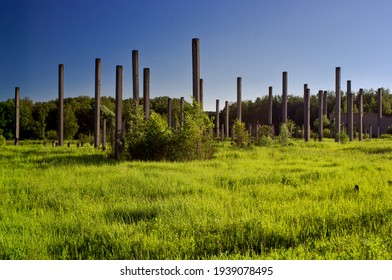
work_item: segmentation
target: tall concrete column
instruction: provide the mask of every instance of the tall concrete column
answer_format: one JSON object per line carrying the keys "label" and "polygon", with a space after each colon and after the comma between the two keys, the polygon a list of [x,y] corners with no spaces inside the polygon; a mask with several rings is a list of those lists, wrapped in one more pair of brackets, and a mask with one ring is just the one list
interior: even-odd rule
{"label": "tall concrete column", "polygon": [[15,140],[15,145],[18,145],[19,144],[20,134],[20,87],[15,87],[15,101],[14,99],[15,105]]}
{"label": "tall concrete column", "polygon": [[120,158],[120,143],[122,135],[122,70],[123,70],[122,66],[118,65],[117,67],[116,65],[116,97],[115,118],[115,146],[114,153],[115,159],[119,160]]}
{"label": "tall concrete column", "polygon": [[381,130],[382,116],[382,92],[383,92],[382,88],[378,88],[377,94],[377,98],[378,114],[377,132],[377,138],[380,138],[381,134]]}
{"label": "tall concrete column", "polygon": [[180,100],[180,116],[181,114],[180,119],[181,117],[180,122],[180,127],[182,128],[184,125],[184,97],[181,97]]}
{"label": "tall concrete column", "polygon": [[105,150],[106,150],[106,119],[105,117],[102,121],[102,149]]}
{"label": "tall concrete column", "polygon": [[310,89],[308,89],[307,84],[304,84],[304,138],[307,143],[310,139]]}
{"label": "tall concrete column", "polygon": [[335,72],[335,92],[336,96],[335,103],[335,142],[339,142],[340,127],[341,121],[341,92],[340,94],[341,89],[341,85],[340,81],[341,77],[341,69],[340,67],[336,67]]}
{"label": "tall concrete column", "polygon": [[323,102],[323,115],[326,115],[328,119],[327,103],[327,99],[328,95],[327,91],[324,91],[323,96],[324,101]]}
{"label": "tall concrete column", "polygon": [[237,77],[237,120],[242,121],[242,79],[241,77]]}
{"label": "tall concrete column", "polygon": [[353,98],[351,90],[351,82],[349,79],[347,82],[347,131],[349,138],[350,141],[353,141],[353,125],[354,127],[353,120]]}
{"label": "tall concrete column", "polygon": [[227,139],[229,136],[229,106],[228,101],[225,101],[225,130],[226,128],[225,135]]}
{"label": "tall concrete column", "polygon": [[64,142],[64,64],[59,64],[58,90],[59,114],[58,132],[58,136],[59,146],[63,146]]}
{"label": "tall concrete column", "polygon": [[288,81],[287,72],[283,72],[282,75],[282,123],[287,124],[287,93]]}
{"label": "tall concrete column", "polygon": [[216,115],[215,122],[216,136],[218,139],[219,135],[219,128],[220,130],[219,125],[219,99],[216,99]]}
{"label": "tall concrete column", "polygon": [[193,38],[192,41],[192,63],[193,83],[193,97],[195,101],[200,102],[200,43],[199,38]]}
{"label": "tall concrete column", "polygon": [[100,144],[100,94],[101,74],[101,60],[100,58],[96,58],[95,63],[95,98],[94,119],[94,148],[98,148]]}
{"label": "tall concrete column", "polygon": [[273,92],[273,88],[271,85],[269,88],[268,106],[268,125],[271,126],[272,126],[273,120],[272,118],[273,114],[272,110],[273,106],[273,95],[272,97]]}
{"label": "tall concrete column", "polygon": [[323,95],[324,95],[322,90],[319,90],[318,95],[318,116],[319,120],[318,131],[318,140],[321,142],[323,139],[323,120],[324,116],[323,107],[324,100]]}
{"label": "tall concrete column", "polygon": [[200,79],[199,83],[200,99],[200,104],[202,111],[203,109],[203,79]]}
{"label": "tall concrete column", "polygon": [[150,69],[148,68],[144,68],[143,71],[143,89],[144,107],[144,111],[146,121],[149,118],[150,114]]}
{"label": "tall concrete column", "polygon": [[132,70],[133,88],[133,98],[135,102],[136,105],[139,105],[139,69],[138,54],[138,50],[133,50],[132,53]]}
{"label": "tall concrete column", "polygon": [[363,137],[363,91],[362,87],[359,91],[359,98],[358,115],[358,119],[359,137],[359,141],[361,141]]}
{"label": "tall concrete column", "polygon": [[168,98],[168,113],[167,117],[168,127],[170,130],[172,127],[172,99],[170,98]]}

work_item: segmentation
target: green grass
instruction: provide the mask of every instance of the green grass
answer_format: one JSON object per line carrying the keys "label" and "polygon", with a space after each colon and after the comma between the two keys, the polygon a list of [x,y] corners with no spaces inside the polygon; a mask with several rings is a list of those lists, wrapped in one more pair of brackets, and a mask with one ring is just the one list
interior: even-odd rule
{"label": "green grass", "polygon": [[[28,145],[18,147],[8,146],[0,148],[0,259],[392,259],[392,141],[388,139],[349,143],[344,145],[329,142],[295,142],[287,147],[237,149],[227,144],[217,144],[218,152],[213,160],[182,163],[152,162],[116,162],[90,147],[78,148],[48,147]],[[360,186],[359,192],[354,190],[355,184]]]}

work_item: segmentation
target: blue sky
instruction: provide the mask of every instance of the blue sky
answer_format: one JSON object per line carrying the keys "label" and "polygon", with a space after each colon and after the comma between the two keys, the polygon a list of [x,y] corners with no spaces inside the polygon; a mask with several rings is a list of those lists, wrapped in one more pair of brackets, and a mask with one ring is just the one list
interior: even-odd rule
{"label": "blue sky", "polygon": [[268,86],[273,86],[275,95],[280,95],[282,72],[288,71],[288,94],[302,95],[303,84],[308,83],[312,94],[316,94],[319,89],[334,90],[334,73],[336,65],[342,67],[342,89],[346,88],[346,80],[352,80],[352,88],[356,91],[360,88],[391,87],[392,77],[392,0],[257,0],[197,0],[125,1],[69,0],[65,1],[49,0],[0,0],[0,100],[13,98],[15,86],[21,86],[21,97],[27,96],[36,101],[45,101],[57,98],[58,63],[65,64],[65,98],[83,95],[94,96],[94,72],[95,58],[100,57],[102,61],[102,95],[115,96],[115,65],[124,66],[123,97],[129,99],[132,95],[132,50],[139,49],[140,78],[144,67],[151,68],[151,97],[161,96],[184,97],[189,100],[192,93],[191,38],[200,38],[201,76],[204,80],[205,109],[215,110],[215,100],[220,98],[222,106],[225,100],[236,102],[236,77],[242,77],[244,100],[253,100],[268,94]]}

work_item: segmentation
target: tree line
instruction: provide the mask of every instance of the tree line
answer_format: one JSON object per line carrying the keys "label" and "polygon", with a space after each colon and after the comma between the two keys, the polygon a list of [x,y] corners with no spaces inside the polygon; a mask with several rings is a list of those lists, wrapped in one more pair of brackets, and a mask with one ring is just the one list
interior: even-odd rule
{"label": "tree line", "polygon": [[[20,100],[20,139],[50,139],[57,140],[58,118],[58,104],[57,99],[45,102],[33,102],[30,98],[26,97]],[[93,135],[94,98],[86,96],[64,98],[64,139],[69,140],[80,140]],[[248,100],[242,101],[242,120],[246,125],[267,124],[268,95],[254,101]],[[14,98],[0,102],[0,135],[10,140],[14,138],[15,122],[15,109]],[[288,94],[287,115],[291,121],[300,126],[304,123],[303,97]],[[101,117],[107,120],[108,134],[114,127],[115,98],[103,96],[101,100]],[[364,112],[377,112],[377,92],[371,89],[364,91],[363,100]],[[168,96],[154,98],[150,100],[151,111],[161,115],[167,115]],[[273,96],[273,125],[278,128],[281,121],[282,103],[281,96]],[[383,91],[382,109],[385,116],[392,115],[392,97],[388,88]],[[180,117],[180,99],[172,98],[172,123],[179,123]],[[311,107],[310,117],[312,125],[318,117],[318,97],[313,95],[310,99]],[[333,112],[335,104],[335,92],[329,91],[327,95],[327,115]],[[124,120],[131,120],[129,108],[133,106],[133,99],[125,99],[123,103]],[[237,103],[230,103],[229,116],[231,128],[237,116]],[[342,113],[346,112],[347,104],[346,94],[342,96]],[[354,112],[358,112],[358,94],[354,101]],[[224,110],[220,110],[220,125],[224,123]],[[215,112],[207,112],[211,119],[215,116]],[[185,107],[189,109],[192,105],[185,101]]]}

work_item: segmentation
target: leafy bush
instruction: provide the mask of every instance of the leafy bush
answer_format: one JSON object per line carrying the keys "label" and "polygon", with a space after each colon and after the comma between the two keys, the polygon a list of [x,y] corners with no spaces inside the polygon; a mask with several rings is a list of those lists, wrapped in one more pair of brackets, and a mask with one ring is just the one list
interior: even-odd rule
{"label": "leafy bush", "polygon": [[6,142],[6,140],[3,135],[0,134],[0,147],[5,146]]}
{"label": "leafy bush", "polygon": [[194,102],[192,107],[184,112],[184,126],[177,131],[169,129],[165,117],[153,112],[147,120],[144,119],[144,115],[142,110],[138,108],[131,116],[130,126],[131,130],[127,132],[124,138],[125,146],[125,150],[124,155],[126,159],[131,160],[162,161],[160,160],[179,161],[188,161],[198,159],[208,159],[212,157],[214,153],[212,128],[213,124],[198,104]]}
{"label": "leafy bush", "polygon": [[345,130],[342,130],[339,134],[339,139],[340,143],[345,144],[349,141],[349,138]]}
{"label": "leafy bush", "polygon": [[58,135],[57,131],[53,130],[50,130],[46,132],[46,139],[51,140],[58,140]]}
{"label": "leafy bush", "polygon": [[235,131],[235,142],[237,146],[238,147],[242,147],[245,145],[249,142],[249,136],[248,132],[245,127],[245,123],[238,120],[235,120],[233,126],[233,131]]}
{"label": "leafy bush", "polygon": [[92,135],[86,135],[81,133],[81,134],[78,135],[78,137],[81,143],[87,144],[85,143],[90,143],[90,145],[93,145],[94,141],[94,136]]}
{"label": "leafy bush", "polygon": [[285,125],[284,123],[280,125],[280,132],[278,137],[278,141],[281,145],[286,146],[289,144],[290,138],[290,133],[288,129],[286,123]]}
{"label": "leafy bush", "polygon": [[267,125],[263,125],[259,128],[258,133],[258,137],[261,138],[262,136],[269,137],[271,138],[272,136],[272,126]]}
{"label": "leafy bush", "polygon": [[266,136],[262,135],[264,136],[259,137],[255,143],[256,146],[271,147],[273,145],[273,141],[271,137],[270,136]]}

